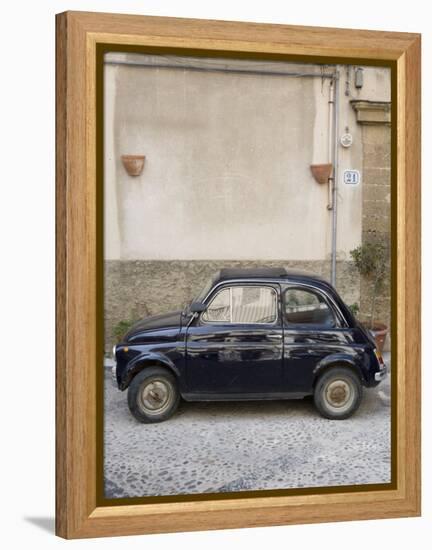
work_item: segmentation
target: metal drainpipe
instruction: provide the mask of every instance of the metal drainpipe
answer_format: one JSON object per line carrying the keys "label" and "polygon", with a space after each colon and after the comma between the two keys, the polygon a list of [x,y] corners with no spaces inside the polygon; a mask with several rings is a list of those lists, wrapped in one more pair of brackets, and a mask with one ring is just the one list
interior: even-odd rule
{"label": "metal drainpipe", "polygon": [[229,67],[210,67],[196,66],[178,63],[179,64],[153,64],[148,62],[142,61],[114,60],[104,60],[104,65],[122,65],[140,68],[167,69],[187,70],[201,72],[210,72],[231,73],[255,75],[281,76],[284,77],[295,77],[299,78],[304,77],[308,77],[334,80],[334,72],[323,73],[282,71],[270,70],[264,70]]}
{"label": "metal drainpipe", "polygon": [[338,135],[339,113],[339,71],[337,71],[332,81],[333,85],[333,165],[332,188],[332,203],[329,209],[332,210],[332,239],[331,262],[331,284],[335,287],[336,281],[336,263],[337,241],[337,201],[338,179]]}
{"label": "metal drainpipe", "polygon": [[[328,162],[333,164],[334,158],[334,142],[333,138],[334,128],[333,118],[334,108],[334,95],[335,83],[333,78],[329,83],[328,115],[328,143],[327,156]],[[328,199],[327,206],[327,210],[332,210],[332,206],[333,202],[332,195],[333,188],[332,184],[333,180],[333,175],[331,175],[328,180],[327,191]]]}

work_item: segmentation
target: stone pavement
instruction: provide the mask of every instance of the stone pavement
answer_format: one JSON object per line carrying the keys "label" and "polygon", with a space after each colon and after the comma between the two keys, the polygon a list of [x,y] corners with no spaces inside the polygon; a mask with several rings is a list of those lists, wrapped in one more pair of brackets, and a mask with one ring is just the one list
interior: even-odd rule
{"label": "stone pavement", "polygon": [[[126,392],[121,392],[112,386],[110,379],[111,369],[105,369],[105,494],[107,498],[201,493],[379,483],[390,482],[390,409],[388,401],[390,390],[390,376],[376,388],[364,390],[363,402],[354,416],[345,421],[330,421],[318,415],[311,399],[292,401],[193,403],[182,402],[176,414],[168,421],[157,424],[140,424],[129,414]],[[390,363],[389,354],[385,354],[386,364]]]}

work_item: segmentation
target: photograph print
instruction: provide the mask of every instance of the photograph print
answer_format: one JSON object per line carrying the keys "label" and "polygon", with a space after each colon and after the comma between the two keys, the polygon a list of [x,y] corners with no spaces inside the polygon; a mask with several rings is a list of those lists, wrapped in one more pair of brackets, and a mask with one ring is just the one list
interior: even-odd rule
{"label": "photograph print", "polygon": [[391,69],[384,66],[305,63],[277,60],[192,56],[124,51],[119,49],[103,55],[103,281],[104,295],[103,432],[103,483],[105,500],[175,497],[272,491],[274,495],[307,489],[376,486],[392,482],[392,409],[391,386],[392,314]]}

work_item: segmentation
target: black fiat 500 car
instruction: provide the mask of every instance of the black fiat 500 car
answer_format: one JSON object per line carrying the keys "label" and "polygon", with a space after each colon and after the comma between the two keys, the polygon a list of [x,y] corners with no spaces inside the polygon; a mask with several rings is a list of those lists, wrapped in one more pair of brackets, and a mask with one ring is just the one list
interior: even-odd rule
{"label": "black fiat 500 car", "polygon": [[181,398],[187,401],[268,400],[299,399],[312,394],[317,409],[325,417],[331,419],[345,419],[354,413],[361,402],[363,387],[374,387],[384,378],[387,369],[371,334],[358,322],[330,284],[318,276],[273,268],[253,269],[221,269],[208,283],[201,292],[184,310],[150,317],[136,323],[113,350],[114,359],[113,378],[120,391],[128,389],[128,404],[133,417],[142,422],[151,423],[166,420],[175,412]]}

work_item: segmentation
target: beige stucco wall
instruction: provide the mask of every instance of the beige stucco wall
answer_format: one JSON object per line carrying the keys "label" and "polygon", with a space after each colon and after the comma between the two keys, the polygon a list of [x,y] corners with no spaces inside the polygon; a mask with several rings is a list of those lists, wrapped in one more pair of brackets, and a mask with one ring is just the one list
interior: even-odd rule
{"label": "beige stucco wall", "polygon": [[[310,164],[332,162],[332,147],[330,97],[330,79],[320,78],[321,73],[339,72],[339,136],[348,131],[353,137],[353,145],[348,149],[338,146],[337,288],[348,304],[360,301],[360,281],[351,268],[349,251],[360,244],[364,235],[364,182],[357,186],[342,184],[343,169],[358,169],[364,177],[367,142],[362,137],[362,129],[352,105],[353,100],[390,101],[390,71],[383,68],[364,67],[364,86],[357,90],[354,85],[354,68],[238,61],[229,61],[230,68],[260,70],[265,74],[246,74],[189,70],[188,65],[197,66],[197,61],[126,54],[108,54],[105,67],[104,159],[105,239],[104,254],[106,262],[105,305],[105,330],[107,343],[112,337],[112,328],[118,321],[164,311],[183,305],[212,270],[229,265],[283,265],[311,270],[330,278],[332,212],[328,209],[329,187],[315,182],[310,171]],[[139,177],[128,176],[121,162],[121,154],[145,154],[145,169]],[[265,71],[310,72],[319,77],[269,76]],[[181,63],[182,69],[134,66],[141,61],[147,64]],[[227,60],[200,60],[199,67],[216,66],[222,68]]]}
{"label": "beige stucco wall", "polygon": [[[109,259],[276,259],[323,260],[329,257],[331,249],[331,212],[327,210],[328,186],[316,184],[310,172],[310,164],[330,161],[329,130],[329,79],[211,72],[106,64],[105,69],[105,257]],[[338,253],[342,258],[361,241],[361,187],[339,186]],[[340,128],[347,126],[354,137],[354,144],[349,150],[340,150],[340,168],[361,168],[362,150],[353,111],[344,95],[344,78],[341,72]],[[141,177],[129,177],[121,164],[120,154],[146,154],[146,164]],[[387,94],[381,69],[366,69],[364,95]],[[111,53],[111,59],[135,61],[141,56]],[[306,67],[284,63],[285,70],[297,71]],[[247,61],[247,67],[260,68],[264,64]],[[319,73],[320,67],[306,66],[307,70]]]}

